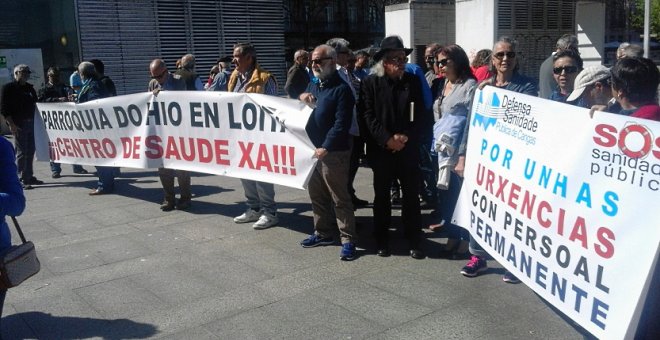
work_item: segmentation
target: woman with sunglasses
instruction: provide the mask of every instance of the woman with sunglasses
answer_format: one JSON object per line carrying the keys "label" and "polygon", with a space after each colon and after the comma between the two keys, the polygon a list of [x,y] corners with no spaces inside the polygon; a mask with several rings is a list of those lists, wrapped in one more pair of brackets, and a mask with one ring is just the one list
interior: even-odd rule
{"label": "woman with sunglasses", "polygon": [[563,50],[553,55],[553,75],[556,82],[557,86],[547,99],[560,102],[566,102],[566,100],[573,90],[576,77],[583,67],[583,62],[579,54],[572,50]]}
{"label": "woman with sunglasses", "polygon": [[[491,85],[511,91],[534,96],[538,96],[538,85],[533,79],[520,74],[518,71],[519,67],[516,50],[516,42],[511,38],[503,36],[495,43],[491,60],[492,69],[495,73],[495,76],[480,83],[479,87],[481,88],[486,85]],[[461,274],[468,277],[475,277],[480,273],[487,269],[486,259],[489,254],[470,236],[469,249],[472,255],[469,262],[462,268]],[[455,169],[456,173],[462,177],[465,163],[465,154],[467,142],[467,130],[470,124],[466,124],[466,130],[463,134],[463,138],[459,150],[459,159]],[[506,271],[503,277],[503,281],[509,283],[518,283],[521,281],[511,273]]]}
{"label": "woman with sunglasses", "polygon": [[437,208],[440,219],[440,223],[429,225],[430,230],[446,229],[448,234],[448,241],[440,256],[446,258],[452,258],[456,255],[464,254],[467,250],[469,234],[466,230],[449,222],[455,208],[462,183],[462,179],[453,171],[458,159],[458,149],[463,136],[477,83],[471,69],[468,57],[464,50],[459,45],[448,45],[437,51],[435,60],[441,76],[445,79],[442,91],[433,106],[435,122],[433,129],[433,148],[437,153],[438,179],[437,185],[441,203]]}

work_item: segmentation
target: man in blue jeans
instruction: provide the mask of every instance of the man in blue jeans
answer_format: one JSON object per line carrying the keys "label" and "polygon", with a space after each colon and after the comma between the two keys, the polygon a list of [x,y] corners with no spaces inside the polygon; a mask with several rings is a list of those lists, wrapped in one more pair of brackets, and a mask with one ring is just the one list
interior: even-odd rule
{"label": "man in blue jeans", "polygon": [[[239,43],[234,46],[233,54],[235,69],[230,76],[228,86],[228,92],[243,93],[260,93],[268,95],[277,95],[277,85],[274,76],[269,72],[261,68],[257,62],[257,56],[255,47],[248,43]],[[275,225],[279,222],[276,211],[274,185],[270,183],[244,179],[241,180],[245,193],[248,208],[244,213],[234,218],[234,223],[244,223],[255,222],[252,229],[259,230],[269,228]]]}
{"label": "man in blue jeans", "polygon": [[[93,64],[90,62],[84,61],[78,67],[78,69],[83,85],[77,97],[77,103],[84,103],[89,101],[108,97],[108,93],[104,86],[100,83],[98,75]],[[97,174],[99,178],[97,188],[88,194],[92,196],[107,194],[114,190],[114,179],[118,168],[114,167],[100,166],[96,166]]]}

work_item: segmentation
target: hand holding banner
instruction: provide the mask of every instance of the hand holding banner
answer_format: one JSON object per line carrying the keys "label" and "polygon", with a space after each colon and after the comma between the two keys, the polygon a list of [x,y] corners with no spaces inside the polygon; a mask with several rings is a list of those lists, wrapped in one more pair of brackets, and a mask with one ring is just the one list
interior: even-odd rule
{"label": "hand holding banner", "polygon": [[618,339],[633,334],[658,252],[660,230],[657,226],[657,213],[660,209],[660,122],[602,113],[590,119],[589,110],[489,87],[476,92],[471,115],[468,150],[466,156],[465,179],[454,217],[455,223],[469,230],[473,238],[499,262],[541,296],[597,337]]}
{"label": "hand holding banner", "polygon": [[315,150],[305,131],[305,126],[311,110],[298,101],[257,94],[242,94],[211,92],[176,92],[162,91],[156,96],[146,93],[107,98],[82,104],[68,103],[38,103],[38,109],[42,124],[36,123],[38,152],[38,159],[50,159],[63,163],[141,168],[165,167],[256,180],[304,189],[316,161],[312,156]]}

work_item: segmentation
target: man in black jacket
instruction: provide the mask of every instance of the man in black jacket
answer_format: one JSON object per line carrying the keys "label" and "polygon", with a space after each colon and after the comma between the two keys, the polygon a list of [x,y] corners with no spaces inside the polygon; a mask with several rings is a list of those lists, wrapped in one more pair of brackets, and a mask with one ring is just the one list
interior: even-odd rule
{"label": "man in black jacket", "polygon": [[352,122],[355,101],[351,88],[340,78],[336,66],[337,54],[334,48],[328,45],[320,45],[312,52],[312,69],[319,81],[308,85],[306,92],[300,95],[300,99],[315,108],[306,126],[307,133],[316,148],[315,155],[318,161],[308,183],[308,190],[313,208],[315,232],[300,244],[306,248],[332,244],[335,221],[339,229],[342,243],[341,260],[350,261],[356,257],[355,242],[356,236],[354,211],[348,187],[352,137],[349,132]]}
{"label": "man in black jacket", "polygon": [[295,52],[294,57],[294,65],[288,70],[286,83],[284,88],[289,97],[293,99],[298,99],[299,95],[305,91],[310,80],[309,74],[306,69],[307,64],[309,59],[309,55],[307,51],[301,49]]}
{"label": "man in black jacket", "polygon": [[181,59],[181,67],[174,73],[181,77],[186,83],[186,90],[191,91],[199,91],[203,90],[203,85],[196,72],[195,71],[195,59],[194,55],[190,54],[185,54]]}
{"label": "man in black jacket", "polygon": [[94,65],[94,66],[97,73],[99,82],[104,86],[108,96],[117,96],[116,86],[115,85],[111,78],[104,74],[105,69],[104,64],[101,60],[97,59],[93,59],[89,61]]}
{"label": "man in black jacket", "polygon": [[32,189],[31,185],[38,185],[44,183],[33,176],[33,160],[35,152],[34,127],[34,115],[36,107],[37,95],[33,85],[27,82],[32,72],[28,66],[24,64],[19,64],[14,69],[14,77],[15,81],[5,84],[2,89],[2,96],[0,100],[0,111],[9,126],[11,132],[15,139],[16,155],[18,170],[22,184],[25,189]]}
{"label": "man in black jacket", "polygon": [[373,205],[374,225],[374,232],[377,244],[377,255],[382,256],[389,256],[388,233],[391,218],[390,185],[395,178],[400,181],[403,194],[402,217],[405,235],[409,242],[410,254],[413,258],[420,259],[426,257],[421,248],[422,234],[422,225],[419,198],[419,179],[421,175],[419,167],[419,147],[424,126],[432,126],[431,116],[425,111],[420,80],[414,75],[404,72],[407,56],[413,50],[404,48],[400,37],[390,36],[382,40],[380,51],[373,56],[376,63],[372,69],[374,73],[363,80],[358,102],[358,110],[360,126],[367,145],[367,158],[373,171],[374,201]]}

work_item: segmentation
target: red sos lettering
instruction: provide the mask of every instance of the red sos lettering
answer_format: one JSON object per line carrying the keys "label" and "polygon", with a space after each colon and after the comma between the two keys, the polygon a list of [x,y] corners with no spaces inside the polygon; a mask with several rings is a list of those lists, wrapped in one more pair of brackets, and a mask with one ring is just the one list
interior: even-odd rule
{"label": "red sos lettering", "polygon": [[[655,158],[660,160],[660,136],[654,138],[650,130],[644,125],[633,123],[625,127],[619,132],[615,126],[604,124],[598,124],[595,128],[596,136],[592,137],[595,143],[603,147],[612,147],[616,146],[627,156],[633,158],[644,158],[651,152]],[[637,150],[630,149],[627,142],[631,137],[637,139],[641,138],[643,142],[642,146]]]}

